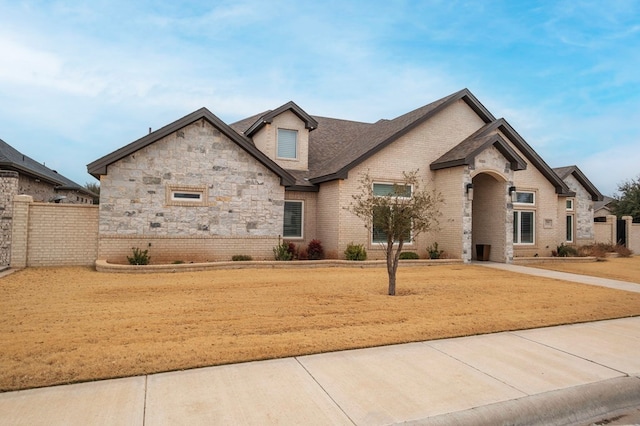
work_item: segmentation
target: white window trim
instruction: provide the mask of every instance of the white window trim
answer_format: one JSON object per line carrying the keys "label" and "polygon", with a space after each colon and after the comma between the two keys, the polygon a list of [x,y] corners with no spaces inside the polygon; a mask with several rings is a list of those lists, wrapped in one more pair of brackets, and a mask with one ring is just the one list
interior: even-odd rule
{"label": "white window trim", "polygon": [[565,207],[567,203],[570,203],[570,207],[566,207],[566,211],[574,211],[574,199],[572,198],[571,198],[566,199]]}
{"label": "white window trim", "polygon": [[[298,160],[299,156],[299,134],[298,130],[294,129],[281,128],[277,128],[276,133],[276,158],[278,159],[294,161]],[[295,157],[282,157],[278,155],[279,151],[279,140],[280,142],[279,133],[281,130],[290,132],[294,132],[296,136],[295,145]]]}
{"label": "white window trim", "polygon": [[521,202],[515,201],[517,202],[513,202],[514,205],[529,206],[535,206],[536,204],[536,192],[534,191],[521,190],[517,190],[516,193],[516,198],[518,193],[523,193],[532,194],[533,198],[531,203]]}
{"label": "white window trim", "polygon": [[284,236],[284,216],[283,219],[283,239],[292,240],[304,240],[305,220],[305,204],[303,200],[283,200],[287,203],[297,203],[301,204],[301,229],[300,236]]}
{"label": "white window trim", "polygon": [[[575,230],[575,217],[573,214],[569,214],[568,213],[567,218],[571,218],[571,239],[567,239],[566,242],[571,243],[573,243],[575,239],[575,234],[574,236]],[[566,228],[565,231],[565,237],[566,239],[567,230]],[[565,223],[566,225],[566,221],[565,219]]]}
{"label": "white window trim", "polygon": [[[166,200],[165,198],[166,205],[173,206],[195,207],[207,205],[208,195],[207,185],[199,186],[175,185],[167,185],[166,190]],[[188,194],[198,194],[200,198],[182,198],[174,196],[181,193]]]}
{"label": "white window trim", "polygon": [[[371,245],[379,245],[386,244],[386,241],[374,241],[373,222],[372,224],[372,228],[370,233],[370,237]],[[372,192],[375,184],[379,184],[384,185],[402,185],[402,183],[385,181],[374,181],[372,184]],[[403,241],[403,246],[410,246],[410,247],[414,245],[414,237],[413,232],[410,232],[410,241]],[[413,197],[407,197],[399,196],[396,198],[403,199],[410,199]],[[414,192],[414,185],[409,185],[411,189],[412,196]],[[399,243],[395,242],[393,246],[397,246]],[[375,195],[373,196],[380,197],[385,197],[380,195]]]}
{"label": "white window trim", "polygon": [[532,246],[536,244],[536,210],[527,210],[524,209],[520,210],[514,210],[514,213],[519,213],[519,224],[521,224],[521,213],[525,212],[526,213],[533,213],[532,230],[532,235],[533,237],[532,242],[520,242],[522,238],[521,235],[521,228],[519,225],[516,233],[518,237],[516,242],[516,240],[512,241],[514,245],[523,246]]}

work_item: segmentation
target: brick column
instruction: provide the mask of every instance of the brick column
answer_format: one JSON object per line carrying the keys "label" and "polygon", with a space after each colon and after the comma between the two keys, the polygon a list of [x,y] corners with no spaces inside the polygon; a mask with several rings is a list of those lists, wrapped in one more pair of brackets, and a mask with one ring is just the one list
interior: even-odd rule
{"label": "brick column", "polygon": [[609,228],[609,240],[606,242],[615,245],[617,241],[617,236],[616,232],[617,228],[617,217],[614,215],[607,215],[606,218],[606,222],[608,226],[609,224],[608,230]]}
{"label": "brick column", "polygon": [[28,237],[29,207],[33,201],[33,197],[26,195],[15,195],[13,202],[12,244],[11,247],[11,268],[23,268],[27,267]]}

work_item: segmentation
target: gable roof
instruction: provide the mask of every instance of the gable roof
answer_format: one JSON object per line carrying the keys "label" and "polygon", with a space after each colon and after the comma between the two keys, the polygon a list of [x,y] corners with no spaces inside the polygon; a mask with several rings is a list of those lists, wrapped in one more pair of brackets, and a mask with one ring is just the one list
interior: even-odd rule
{"label": "gable roof", "polygon": [[248,129],[243,132],[246,137],[251,137],[258,131],[267,124],[271,124],[274,118],[286,111],[289,110],[295,114],[305,123],[305,127],[311,131],[318,127],[317,121],[305,112],[305,111],[292,101],[290,101],[274,110],[268,111],[258,117]]}
{"label": "gable roof", "polygon": [[107,173],[108,166],[145,147],[152,144],[169,135],[201,119],[208,121],[213,126],[270,170],[280,177],[282,184],[286,186],[295,184],[295,180],[293,176],[278,165],[261,151],[257,149],[251,140],[246,137],[239,134],[212,113],[206,108],[202,108],[141,138],[87,165],[88,172],[96,178]]}
{"label": "gable roof", "polygon": [[[434,162],[431,166],[438,168],[451,167],[444,164],[445,161],[449,161],[454,165],[461,161],[460,154],[456,155],[457,151],[452,153],[455,149],[463,153],[477,145],[485,138],[492,140],[491,135],[496,135],[499,130],[525,157],[532,165],[536,167],[555,188],[555,193],[563,195],[572,195],[571,191],[564,182],[514,129],[504,118],[501,118],[485,125],[456,147]],[[513,168],[513,160],[508,157],[503,153],[512,163]],[[467,145],[460,148],[458,147],[465,144]]]}
{"label": "gable roof", "polygon": [[59,189],[63,189],[76,190],[87,194],[93,197],[97,197],[97,195],[71,180],[60,174],[56,171],[49,168],[37,161],[23,154],[1,139],[0,140],[0,169],[16,171],[48,183]]}
{"label": "gable roof", "polygon": [[563,180],[571,174],[587,191],[591,196],[592,201],[603,201],[603,196],[597,189],[582,172],[576,165],[570,165],[572,166],[559,167],[553,169],[558,176]]}
{"label": "gable roof", "polygon": [[463,165],[468,165],[473,164],[475,157],[489,147],[494,146],[506,159],[510,161],[510,166],[512,170],[522,170],[526,169],[526,163],[499,134],[495,133],[487,135],[472,135],[446,153],[430,165],[431,170],[436,170]]}
{"label": "gable roof", "polygon": [[309,171],[310,181],[316,184],[335,179],[343,179],[347,177],[349,170],[356,166],[412,130],[455,102],[462,100],[477,113],[480,118],[487,123],[496,120],[493,116],[471,93],[467,88],[391,120],[380,120],[375,123],[366,123],[320,117],[316,117],[318,124],[318,128],[309,138]]}

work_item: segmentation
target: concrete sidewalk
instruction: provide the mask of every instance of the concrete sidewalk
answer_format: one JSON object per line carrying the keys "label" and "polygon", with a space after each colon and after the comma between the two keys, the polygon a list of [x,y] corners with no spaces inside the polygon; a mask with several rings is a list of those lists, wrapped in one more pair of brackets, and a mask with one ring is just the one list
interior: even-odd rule
{"label": "concrete sidewalk", "polygon": [[266,424],[318,425],[457,424],[567,424],[584,425],[640,406],[640,317],[622,319],[354,350],[206,368],[5,393],[0,394],[0,425],[85,425]]}

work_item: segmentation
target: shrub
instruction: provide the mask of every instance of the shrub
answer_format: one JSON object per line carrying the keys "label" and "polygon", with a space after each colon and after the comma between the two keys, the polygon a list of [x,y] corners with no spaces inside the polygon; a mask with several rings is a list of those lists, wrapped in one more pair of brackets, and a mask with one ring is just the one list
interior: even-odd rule
{"label": "shrub", "polygon": [[629,249],[626,247],[622,245],[616,245],[614,248],[615,252],[621,257],[629,257],[631,256],[633,252]]}
{"label": "shrub", "polygon": [[363,244],[359,244],[349,243],[344,253],[346,260],[358,261],[362,261],[366,260],[367,256],[366,250]]}
{"label": "shrub", "polygon": [[148,250],[141,250],[138,247],[132,248],[133,254],[131,257],[127,256],[127,259],[131,265],[145,265],[149,264],[150,258],[148,254]]}
{"label": "shrub", "polygon": [[412,260],[419,259],[419,255],[417,253],[413,252],[403,252],[401,253],[400,254],[399,259],[408,260]]}
{"label": "shrub", "polygon": [[565,245],[564,243],[561,243],[557,248],[556,252],[558,257],[574,257],[578,256],[578,252],[577,249],[572,246]]}
{"label": "shrub", "polygon": [[316,260],[323,259],[324,257],[324,251],[320,240],[315,239],[311,241],[310,242],[307,248],[308,256],[308,258],[312,260]]}
{"label": "shrub", "polygon": [[291,259],[296,259],[298,256],[298,249],[296,245],[292,242],[289,242],[287,247],[287,251],[291,254]]}
{"label": "shrub", "polygon": [[434,242],[432,245],[427,248],[427,251],[430,259],[440,259],[442,256],[444,252],[443,250],[439,250],[438,247],[438,243]]}
{"label": "shrub", "polygon": [[289,248],[289,244],[285,242],[282,242],[273,248],[274,257],[276,261],[287,261],[292,260],[293,256],[292,255],[288,250]]}
{"label": "shrub", "polygon": [[233,255],[232,257],[232,261],[249,261],[253,260],[251,256],[249,255]]}

